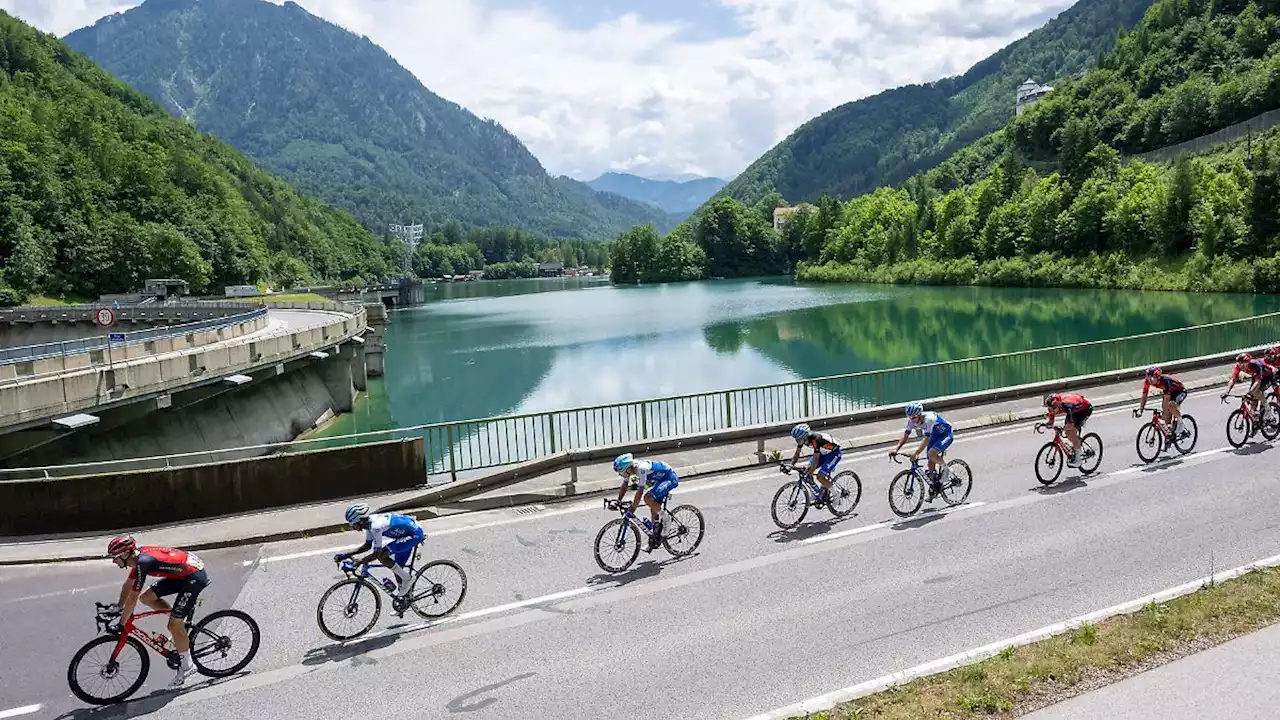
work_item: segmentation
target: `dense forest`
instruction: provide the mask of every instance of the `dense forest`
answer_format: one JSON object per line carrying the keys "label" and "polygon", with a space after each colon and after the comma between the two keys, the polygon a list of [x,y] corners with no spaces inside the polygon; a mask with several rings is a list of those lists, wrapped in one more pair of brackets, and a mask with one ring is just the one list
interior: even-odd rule
{"label": "dense forest", "polygon": [[746,169],[717,195],[753,205],[775,190],[793,202],[813,201],[825,193],[846,199],[904,181],[910,176],[930,169],[965,146],[1004,126],[1012,114],[1016,87],[1030,77],[1047,85],[1085,70],[1096,57],[1111,48],[1118,32],[1136,25],[1153,0],[1081,0],[1042,27],[983,60],[962,75],[926,84],[901,87],[839,106],[805,123]]}
{"label": "dense forest", "polygon": [[371,41],[314,16],[295,3],[275,4],[261,0],[153,0],[68,35],[67,42],[183,119],[228,142],[302,190],[347,211],[372,231],[382,233],[389,223],[443,225],[452,220],[466,226],[511,226],[547,235],[607,239],[635,224],[652,223],[664,229],[673,224],[659,208],[600,191],[566,177],[550,177],[530,151],[508,130],[428,91],[417,78]]}
{"label": "dense forest", "polygon": [[[1096,70],[1067,83],[1001,131],[979,141],[931,171],[843,203],[824,197],[814,210],[797,212],[776,232],[766,220],[781,199],[775,194],[748,208],[727,197],[712,202],[687,224],[661,239],[640,228],[618,238],[613,274],[618,282],[786,272],[793,267],[799,279],[912,283],[1259,291],[1280,292],[1280,141],[1274,132],[1202,157],[1183,156],[1164,166],[1123,160],[1117,148],[1142,149],[1188,138],[1186,126],[1205,133],[1255,112],[1280,107],[1269,70],[1280,56],[1280,27],[1273,4],[1241,3],[1224,0],[1162,0],[1150,9],[1139,27],[1122,37]],[[1051,157],[1058,169],[1044,177],[1024,164],[1024,156]],[[1208,97],[1207,103],[1186,103],[1186,96]]]}
{"label": "dense forest", "polygon": [[322,280],[353,280],[384,276],[399,250],[370,233],[349,216],[299,194],[282,181],[259,170],[231,147],[168,116],[163,109],[57,40],[0,11],[0,304],[17,304],[34,294],[96,298],[100,293],[138,290],[145,278],[183,278],[198,292],[227,285],[267,280],[284,285]]}
{"label": "dense forest", "polygon": [[594,269],[602,269],[609,264],[611,244],[577,239],[552,239],[533,233],[510,228],[480,228],[464,229],[456,223],[449,223],[433,232],[418,246],[413,263],[414,274],[419,277],[430,278],[468,273],[474,270],[484,270],[486,279],[496,279],[537,276],[537,263],[561,263],[568,267],[588,266]]}

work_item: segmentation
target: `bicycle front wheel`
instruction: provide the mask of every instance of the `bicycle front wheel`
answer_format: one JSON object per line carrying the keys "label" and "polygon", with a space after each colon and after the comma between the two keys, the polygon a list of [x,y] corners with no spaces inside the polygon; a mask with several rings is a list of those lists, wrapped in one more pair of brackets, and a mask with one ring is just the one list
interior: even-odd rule
{"label": "bicycle front wheel", "polygon": [[971,492],[973,480],[972,472],[967,463],[960,459],[954,459],[947,463],[950,474],[948,482],[943,485],[941,495],[946,503],[953,507],[962,504],[967,498]]}
{"label": "bicycle front wheel", "polygon": [[859,504],[862,493],[862,484],[860,478],[850,469],[837,474],[833,479],[829,494],[828,508],[834,517],[841,518],[848,516]]}
{"label": "bicycle front wheel", "polygon": [[[323,594],[317,608],[317,621],[320,629],[328,637],[336,641],[346,641],[363,635],[371,630],[378,619],[382,609],[381,593],[364,578],[348,578],[333,585]],[[368,615],[367,620],[362,620],[362,611]]]}
{"label": "bicycle front wheel", "polygon": [[1261,433],[1266,440],[1272,441],[1280,436],[1280,406],[1273,402],[1268,403],[1261,418]]}
{"label": "bicycle front wheel", "polygon": [[1135,443],[1138,456],[1145,463],[1151,463],[1158,457],[1163,447],[1164,438],[1158,427],[1150,422],[1141,427],[1137,434]]}
{"label": "bicycle front wheel", "polygon": [[810,492],[802,480],[785,484],[779,488],[774,497],[771,508],[772,519],[777,526],[784,530],[789,530],[798,526],[803,520],[811,503]]}
{"label": "bicycle front wheel", "polygon": [[1226,426],[1226,432],[1228,441],[1231,446],[1238,449],[1244,445],[1252,433],[1251,421],[1246,413],[1238,408],[1229,415]]}
{"label": "bicycle front wheel", "polygon": [[112,704],[125,700],[141,687],[148,675],[150,660],[146,650],[142,643],[132,636],[128,637],[119,655],[113,661],[111,656],[118,641],[118,635],[106,635],[95,638],[83,646],[73,657],[68,668],[68,682],[71,690],[76,697],[87,703],[98,705]]}
{"label": "bicycle front wheel", "polygon": [[917,476],[910,470],[903,470],[895,476],[889,487],[889,503],[892,511],[897,515],[904,518],[912,516],[921,508],[927,488],[923,478]]}
{"label": "bicycle front wheel", "polygon": [[705,525],[703,516],[697,508],[691,505],[682,505],[670,511],[671,520],[666,521],[674,526],[664,529],[663,545],[670,554],[676,557],[682,557],[692,554],[700,544],[705,532]]}
{"label": "bicycle front wheel", "polygon": [[449,615],[460,605],[467,591],[467,578],[465,573],[457,563],[449,560],[437,560],[426,565],[418,570],[409,591],[410,599],[410,606],[416,614],[426,619],[437,619]]}
{"label": "bicycle front wheel", "polygon": [[1053,484],[1060,477],[1065,460],[1065,456],[1055,443],[1047,442],[1037,453],[1035,463],[1035,472],[1038,480],[1043,486]]}
{"label": "bicycle front wheel", "polygon": [[1103,452],[1103,444],[1100,436],[1095,433],[1089,433],[1082,438],[1081,445],[1079,468],[1082,474],[1088,475],[1097,471],[1101,463]]}
{"label": "bicycle front wheel", "polygon": [[594,552],[597,563],[606,572],[615,573],[624,571],[637,559],[640,549],[640,534],[635,523],[626,521],[621,517],[606,524],[597,535]]}
{"label": "bicycle front wheel", "polygon": [[1187,414],[1183,414],[1179,423],[1179,427],[1174,433],[1174,438],[1173,443],[1180,453],[1184,455],[1191,453],[1195,446],[1198,440],[1198,427],[1194,418]]}
{"label": "bicycle front wheel", "polygon": [[210,613],[198,622],[190,633],[192,661],[202,675],[213,677],[224,677],[239,672],[255,657],[260,645],[260,630],[255,620],[242,610],[226,609]]}

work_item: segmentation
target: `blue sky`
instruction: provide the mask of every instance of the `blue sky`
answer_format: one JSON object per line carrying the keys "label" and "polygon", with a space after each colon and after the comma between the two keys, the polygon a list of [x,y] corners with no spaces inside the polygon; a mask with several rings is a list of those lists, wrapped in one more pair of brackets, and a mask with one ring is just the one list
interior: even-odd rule
{"label": "blue sky", "polygon": [[[610,169],[660,178],[688,173],[731,178],[805,121],[836,106],[889,88],[959,73],[1072,4],[1073,0],[296,0],[310,12],[378,42],[433,91],[503,125],[520,137],[551,172],[587,179]],[[137,0],[0,0],[0,7],[49,32],[60,35],[137,4]]]}

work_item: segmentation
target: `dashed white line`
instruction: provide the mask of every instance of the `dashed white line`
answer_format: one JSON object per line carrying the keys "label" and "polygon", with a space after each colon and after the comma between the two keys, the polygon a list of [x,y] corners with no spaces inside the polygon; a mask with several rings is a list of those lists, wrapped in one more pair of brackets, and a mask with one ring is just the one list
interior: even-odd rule
{"label": "dashed white line", "polygon": [[43,707],[40,703],[7,710],[0,711],[0,719],[17,717],[37,712]]}

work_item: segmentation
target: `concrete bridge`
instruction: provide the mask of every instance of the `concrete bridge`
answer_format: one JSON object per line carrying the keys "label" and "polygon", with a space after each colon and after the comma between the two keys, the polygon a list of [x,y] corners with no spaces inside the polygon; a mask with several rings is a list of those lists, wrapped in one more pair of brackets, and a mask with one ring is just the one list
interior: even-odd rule
{"label": "concrete bridge", "polygon": [[371,284],[361,287],[324,286],[292,289],[291,292],[310,292],[340,302],[353,302],[362,304],[380,302],[387,306],[419,304],[426,301],[423,281],[416,279],[399,279],[388,282]]}

